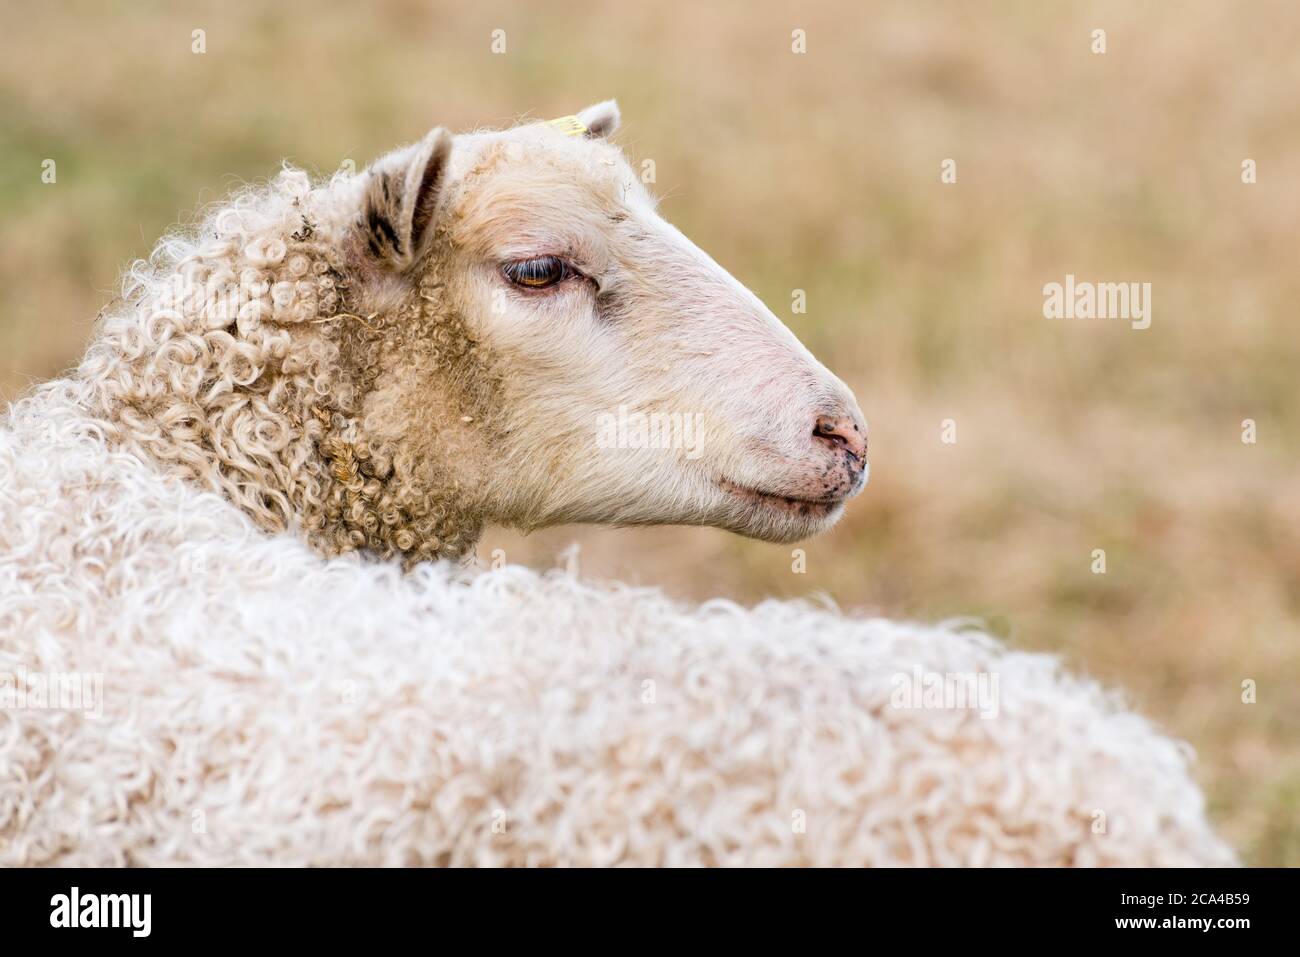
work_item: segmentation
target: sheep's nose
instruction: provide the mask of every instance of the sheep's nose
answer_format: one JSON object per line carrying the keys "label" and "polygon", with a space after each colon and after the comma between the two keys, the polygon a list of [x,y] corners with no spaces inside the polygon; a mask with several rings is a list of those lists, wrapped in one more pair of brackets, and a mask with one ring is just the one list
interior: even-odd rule
{"label": "sheep's nose", "polygon": [[859,469],[865,461],[867,449],[867,440],[864,426],[860,426],[856,420],[848,416],[838,416],[824,415],[818,417],[814,425],[813,434],[815,440],[825,443],[836,449],[844,449],[855,461]]}

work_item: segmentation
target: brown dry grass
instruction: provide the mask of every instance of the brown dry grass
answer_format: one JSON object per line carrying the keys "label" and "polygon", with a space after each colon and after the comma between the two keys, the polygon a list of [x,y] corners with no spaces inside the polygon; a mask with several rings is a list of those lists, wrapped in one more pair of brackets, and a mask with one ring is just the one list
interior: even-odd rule
{"label": "brown dry grass", "polygon": [[[662,584],[686,597],[829,594],[842,605],[924,619],[976,613],[1016,646],[1061,652],[1073,666],[1127,690],[1135,705],[1196,746],[1215,819],[1253,864],[1300,864],[1300,536],[1297,292],[1292,236],[1300,207],[1300,16],[1289,3],[855,4],[614,5],[602,13],[582,4],[435,5],[392,0],[375,5],[199,5],[184,12],[159,4],[49,4],[0,14],[0,386],[7,396],[73,362],[123,263],[146,252],[162,229],[239,181],[267,176],[283,156],[320,171],[368,157],[437,123],[459,128],[529,115],[560,115],[608,95],[620,98],[630,152],[655,159],[666,213],[785,316],[792,288],[806,289],[810,310],[789,323],[855,389],[873,427],[873,481],[835,532],[807,544],[808,573],[792,575],[790,550],[703,530],[553,530],[527,538],[494,531],[480,549],[543,565],[576,539],[588,573]],[[1119,322],[1049,322],[1041,317],[1041,286],[1071,272],[1085,279],[1153,282],[1154,325],[1140,333]],[[1108,54],[1089,53],[1091,28],[1108,30]],[[808,55],[789,53],[792,28],[808,30]],[[940,185],[939,162],[958,160],[958,184]],[[1258,160],[1259,184],[1239,182],[1242,158]],[[1107,549],[1108,574],[1090,574],[1091,549]],[[1259,444],[1241,444],[1240,421],[1258,420]],[[58,184],[40,184],[40,161],[58,160]],[[490,54],[492,29],[507,30],[509,53]],[[958,421],[957,444],[939,442],[940,420]],[[192,29],[207,30],[208,53],[190,53]],[[1259,703],[1242,704],[1241,681],[1258,681]]]}

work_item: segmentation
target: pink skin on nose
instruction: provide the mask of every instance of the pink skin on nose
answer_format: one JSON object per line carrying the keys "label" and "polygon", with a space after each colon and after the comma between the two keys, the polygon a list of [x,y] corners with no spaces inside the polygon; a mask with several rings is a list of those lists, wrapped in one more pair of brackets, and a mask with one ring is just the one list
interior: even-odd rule
{"label": "pink skin on nose", "polygon": [[822,416],[817,419],[813,432],[815,436],[833,446],[841,446],[861,463],[865,458],[867,447],[867,440],[857,422],[846,416],[837,417]]}
{"label": "pink skin on nose", "polygon": [[[772,473],[782,475],[779,480],[750,491],[791,500],[790,505],[802,504],[830,508],[855,494],[861,486],[866,467],[867,439],[865,427],[854,418],[846,415],[828,415],[818,417],[810,430],[807,454],[798,459],[782,458]],[[736,490],[733,483],[723,483],[727,487]]]}
{"label": "pink skin on nose", "polygon": [[846,499],[857,491],[861,483],[865,469],[867,446],[866,430],[854,418],[844,415],[835,416],[825,415],[817,418],[811,431],[810,459],[800,464],[802,475],[791,490],[793,495],[815,501],[838,501]]}

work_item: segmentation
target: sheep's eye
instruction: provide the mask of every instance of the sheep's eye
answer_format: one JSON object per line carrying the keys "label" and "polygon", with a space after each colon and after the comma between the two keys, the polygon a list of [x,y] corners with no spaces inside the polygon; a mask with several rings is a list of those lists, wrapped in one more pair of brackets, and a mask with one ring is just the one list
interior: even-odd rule
{"label": "sheep's eye", "polygon": [[541,289],[555,285],[570,275],[570,270],[566,263],[558,257],[549,255],[506,263],[502,268],[507,279],[516,285],[531,289]]}

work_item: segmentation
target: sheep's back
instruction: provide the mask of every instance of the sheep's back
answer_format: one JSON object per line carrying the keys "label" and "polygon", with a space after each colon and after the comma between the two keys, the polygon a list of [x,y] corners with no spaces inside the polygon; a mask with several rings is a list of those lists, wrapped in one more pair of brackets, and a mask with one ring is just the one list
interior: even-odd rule
{"label": "sheep's back", "polygon": [[[0,671],[102,674],[104,713],[0,708],[0,864],[144,864],[1220,864],[1234,859],[1210,828],[1183,749],[1090,683],[1065,676],[1050,657],[1009,651],[976,631],[855,618],[798,603],[770,602],[749,610],[723,600],[689,607],[651,591],[514,568],[472,574],[441,563],[403,571],[357,558],[322,560],[291,534],[267,536],[220,496],[160,477],[141,459],[110,450],[69,389],[54,384],[13,407],[0,434]],[[900,707],[898,690],[917,674],[997,674],[997,709]]]}

